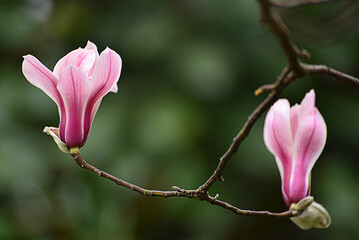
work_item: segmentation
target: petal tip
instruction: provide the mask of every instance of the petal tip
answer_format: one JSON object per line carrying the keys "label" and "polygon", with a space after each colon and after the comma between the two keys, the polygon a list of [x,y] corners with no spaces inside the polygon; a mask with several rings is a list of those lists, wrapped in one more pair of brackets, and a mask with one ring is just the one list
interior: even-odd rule
{"label": "petal tip", "polygon": [[35,58],[36,60],[36,57],[32,56],[34,55],[28,54],[23,56],[22,56],[25,62],[26,59],[26,61],[30,61],[31,57],[33,60]]}
{"label": "petal tip", "polygon": [[85,49],[90,50],[96,50],[97,52],[97,47],[94,43],[89,40],[88,39],[86,47],[85,48]]}
{"label": "petal tip", "polygon": [[303,106],[309,106],[314,107],[315,105],[315,97],[316,97],[314,89],[312,89],[307,93],[306,94],[302,101],[300,105]]}
{"label": "petal tip", "polygon": [[281,109],[279,110],[284,110],[285,108],[285,112],[286,111],[290,109],[290,104],[288,100],[286,99],[279,99],[273,104],[272,108],[277,110]]}

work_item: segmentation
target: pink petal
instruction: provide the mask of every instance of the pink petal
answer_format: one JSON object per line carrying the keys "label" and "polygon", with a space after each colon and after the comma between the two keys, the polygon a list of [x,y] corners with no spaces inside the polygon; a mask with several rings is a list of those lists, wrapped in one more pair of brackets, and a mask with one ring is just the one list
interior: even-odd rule
{"label": "pink petal", "polygon": [[26,55],[23,62],[22,69],[24,75],[29,82],[43,91],[58,105],[61,105],[62,100],[60,95],[57,89],[58,78],[45,66],[41,63],[38,59],[31,55]]}
{"label": "pink petal", "polygon": [[306,94],[301,103],[300,106],[302,109],[310,111],[315,107],[315,93],[313,89],[311,91]]}
{"label": "pink petal", "polygon": [[117,93],[117,83],[119,79],[120,74],[122,65],[122,61],[120,57],[116,52],[112,50],[107,47],[100,55],[99,60],[96,66],[92,82],[91,80],[92,90],[92,96],[99,98],[104,96],[110,91]]}
{"label": "pink petal", "polygon": [[85,132],[89,132],[90,127],[102,99],[109,91],[117,92],[117,84],[120,75],[122,63],[120,56],[114,51],[108,48],[106,48],[100,55],[99,59],[97,64],[92,78],[90,82],[91,87],[91,91],[88,104],[85,115]]}
{"label": "pink petal", "polygon": [[86,46],[85,49],[88,50],[92,50],[96,52],[99,52],[97,50],[97,46],[93,43],[90,41],[88,41]]}
{"label": "pink petal", "polygon": [[265,120],[264,133],[264,140],[266,145],[269,150],[275,157],[277,165],[279,169],[282,181],[282,190],[284,198],[287,204],[288,199],[287,192],[290,176],[292,165],[292,153],[293,147],[292,134],[290,122],[290,109],[289,102],[285,99],[280,99],[272,106],[267,115]]}
{"label": "pink petal", "polygon": [[298,118],[300,106],[297,104],[292,107],[291,106],[290,113],[290,120],[291,124],[292,136],[293,142],[296,134],[296,133],[298,125]]}
{"label": "pink petal", "polygon": [[72,51],[58,61],[54,69],[54,73],[56,76],[60,76],[63,69],[69,66],[75,66],[81,69],[86,76],[89,76],[94,67],[96,61],[97,55],[96,56],[97,51],[94,50],[92,45],[89,46],[91,50],[85,49],[80,48]]}
{"label": "pink petal", "polygon": [[97,48],[97,46],[93,43],[90,41],[88,41],[86,46],[85,48],[86,50],[90,50],[94,52],[95,54],[95,59],[94,63],[92,67],[89,71],[88,73],[88,77],[92,77],[94,71],[96,66],[97,60],[98,62],[99,54]]}
{"label": "pink petal", "polygon": [[69,66],[62,70],[60,77],[60,80],[58,85],[58,89],[63,99],[66,114],[67,118],[61,118],[60,123],[60,134],[61,140],[65,142],[69,147],[81,147],[85,143],[86,139],[84,129],[84,116],[87,102],[89,94],[89,81],[80,68],[73,66]]}
{"label": "pink petal", "polygon": [[325,121],[315,106],[315,94],[313,90],[307,94],[300,105],[298,120],[298,126],[294,142],[294,163],[292,175],[290,183],[290,191],[291,199],[296,202],[309,195],[310,189],[310,174],[314,164],[323,150],[326,140],[327,131]]}

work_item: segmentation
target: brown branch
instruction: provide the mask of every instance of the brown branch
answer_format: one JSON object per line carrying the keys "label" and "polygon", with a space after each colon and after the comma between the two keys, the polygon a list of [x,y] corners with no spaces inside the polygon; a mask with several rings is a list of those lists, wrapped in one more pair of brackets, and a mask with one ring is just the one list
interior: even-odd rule
{"label": "brown branch", "polygon": [[265,92],[269,92],[274,91],[272,90],[276,87],[275,86],[274,84],[267,84],[265,85],[264,85],[255,90],[254,94],[256,95],[254,96],[259,96],[261,94]]}
{"label": "brown branch", "polygon": [[[353,84],[357,86],[359,85],[359,79],[324,65],[312,65],[301,62],[300,58],[305,57],[310,57],[310,53],[305,50],[301,50],[295,45],[290,36],[288,30],[283,23],[280,18],[270,7],[277,6],[274,2],[278,2],[280,1],[266,0],[258,0],[261,8],[261,19],[262,23],[268,27],[277,38],[282,47],[287,59],[288,69],[295,74],[294,78],[296,79],[310,75],[319,74],[324,74],[332,77],[338,80],[344,81]],[[328,0],[294,0],[290,1],[285,1],[294,7],[305,4],[314,4],[318,3],[329,2]],[[259,94],[264,91],[271,90],[275,90],[269,85],[265,85],[257,89],[256,93]]]}
{"label": "brown branch", "polygon": [[235,207],[225,202],[218,200],[213,201],[215,202],[210,202],[213,204],[232,211],[233,212],[238,215],[258,216],[265,216],[284,217],[290,217],[294,216],[294,214],[292,210],[290,210],[280,213],[274,213],[267,211],[258,211],[242,210]]}
{"label": "brown branch", "polygon": [[304,70],[300,61],[299,57],[305,57],[309,58],[310,56],[308,52],[304,50],[301,51],[293,42],[289,35],[288,29],[285,26],[280,19],[279,15],[272,11],[269,1],[265,0],[259,0],[261,11],[261,22],[268,27],[277,38],[283,49],[286,55],[288,64],[288,68],[294,72],[298,77],[303,75]]}
{"label": "brown branch", "polygon": [[177,191],[166,191],[148,190],[133,184],[127,182],[114,176],[103,171],[97,168],[86,162],[78,151],[77,152],[71,153],[71,155],[79,167],[86,169],[95,173],[99,176],[110,180],[114,182],[118,185],[122,186],[136,192],[140,193],[141,195],[148,196],[158,196],[166,198],[169,197],[189,197],[189,195],[185,195],[184,193]]}
{"label": "brown branch", "polygon": [[319,4],[331,2],[337,1],[339,0],[269,0],[270,4],[275,7],[286,8],[292,8],[304,6],[309,5]]}
{"label": "brown branch", "polygon": [[[262,0],[258,0],[261,8],[261,20],[273,33],[277,38],[283,49],[287,59],[287,66],[280,75],[275,83],[262,86],[256,91],[256,95],[266,92],[270,92],[268,96],[258,106],[251,114],[240,131],[235,137],[230,147],[220,159],[216,169],[206,182],[200,186],[195,190],[187,190],[174,186],[171,191],[149,190],[127,182],[96,168],[85,161],[80,154],[78,150],[72,151],[71,155],[79,166],[95,173],[99,176],[106,178],[115,183],[138,193],[144,196],[154,196],[167,198],[170,197],[183,197],[205,201],[218,206],[229,210],[237,214],[243,215],[260,216],[290,217],[295,214],[290,210],[280,213],[272,213],[268,211],[260,211],[242,210],[226,202],[219,200],[219,194],[212,198],[208,192],[212,185],[218,180],[223,181],[222,173],[232,156],[237,152],[240,145],[249,134],[253,126],[260,117],[271,105],[278,97],[281,92],[292,82],[299,78],[310,75],[319,74],[324,74],[339,80],[344,81],[359,86],[359,79],[323,65],[313,65],[302,63],[300,58],[310,56],[310,54],[304,50],[299,50],[290,38],[288,30],[282,22],[280,18],[276,13],[272,11],[271,7],[276,5],[278,1]],[[297,2],[312,4],[320,2],[315,0],[309,1],[302,1]]]}
{"label": "brown branch", "polygon": [[103,171],[86,162],[81,155],[78,149],[74,149],[71,154],[78,166],[82,168],[90,171],[115,183],[120,186],[122,186],[138,193],[144,196],[169,198],[170,197],[179,197],[194,198],[201,201],[205,201],[218,206],[229,210],[235,213],[240,215],[261,216],[289,217],[293,216],[293,212],[290,210],[280,213],[274,213],[267,211],[261,211],[243,210],[236,207],[224,201],[218,200],[219,195],[218,194],[214,197],[209,196],[207,191],[205,195],[196,190],[189,190],[181,189],[177,187],[172,187],[174,191],[149,190],[127,182]]}
{"label": "brown branch", "polygon": [[307,73],[307,75],[322,74],[324,74],[332,77],[338,80],[344,81],[351,84],[356,85],[354,86],[359,87],[359,79],[355,77],[339,71],[335,69],[329,67],[325,65],[313,65],[305,64],[304,66]]}
{"label": "brown branch", "polygon": [[203,185],[199,187],[198,191],[208,191],[210,187],[214,184],[217,179],[222,179],[222,172],[225,166],[234,154],[237,152],[240,145],[248,135],[255,123],[260,117],[272,104],[277,98],[281,92],[290,82],[294,80],[294,75],[286,69],[285,69],[278,79],[276,83],[274,83],[274,88],[270,95],[252,112],[252,113],[248,118],[244,125],[240,131],[233,140],[232,144],[225,154],[221,157],[218,165],[216,169],[212,175]]}

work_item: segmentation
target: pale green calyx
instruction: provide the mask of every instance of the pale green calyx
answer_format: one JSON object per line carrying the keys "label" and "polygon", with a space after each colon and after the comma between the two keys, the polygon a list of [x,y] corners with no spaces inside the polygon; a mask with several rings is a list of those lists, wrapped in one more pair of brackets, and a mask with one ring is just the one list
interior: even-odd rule
{"label": "pale green calyx", "polygon": [[313,227],[318,228],[328,228],[331,223],[331,219],[329,214],[325,208],[321,205],[315,202],[314,201],[313,197],[309,196],[301,200],[297,204],[293,203],[290,208],[295,215],[290,218],[293,222],[301,228],[307,230]]}
{"label": "pale green calyx", "polygon": [[53,137],[53,138],[55,142],[58,146],[61,151],[65,153],[70,153],[70,151],[67,145],[63,142],[61,140],[59,136],[59,132],[58,128],[50,127],[48,127],[46,126],[43,131],[45,133]]}
{"label": "pale green calyx", "polygon": [[79,148],[80,147],[73,147],[69,149],[70,153],[71,154],[75,154],[75,155],[80,153]]}

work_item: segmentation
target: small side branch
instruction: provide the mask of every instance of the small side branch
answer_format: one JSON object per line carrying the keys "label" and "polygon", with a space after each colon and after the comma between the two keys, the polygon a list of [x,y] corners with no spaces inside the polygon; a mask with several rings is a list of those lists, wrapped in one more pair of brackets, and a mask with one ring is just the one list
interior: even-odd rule
{"label": "small side branch", "polygon": [[321,74],[327,75],[339,80],[355,85],[357,87],[359,87],[359,79],[355,77],[345,73],[343,73],[335,69],[329,67],[325,65],[312,65],[306,64],[305,67],[306,70],[308,75]]}
{"label": "small side branch", "polygon": [[86,162],[83,158],[79,152],[77,153],[71,154],[77,164],[78,165],[82,168],[86,169],[97,174],[98,176],[106,178],[120,186],[122,186],[138,193],[145,196],[157,196],[166,198],[169,197],[186,197],[190,198],[189,196],[181,192],[177,191],[167,191],[151,190],[145,189],[133,184],[127,182],[114,176],[103,171]]}

